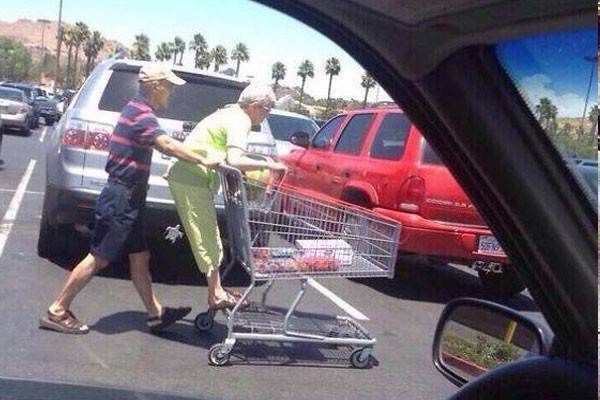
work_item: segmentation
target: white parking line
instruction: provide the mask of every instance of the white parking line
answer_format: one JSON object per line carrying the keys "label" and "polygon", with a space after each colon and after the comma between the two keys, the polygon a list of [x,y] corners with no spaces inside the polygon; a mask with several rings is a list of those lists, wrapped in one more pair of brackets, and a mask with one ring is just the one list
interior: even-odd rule
{"label": "white parking line", "polygon": [[[32,191],[25,191],[25,194],[43,195],[45,194],[44,192]],[[14,189],[1,189],[0,187],[0,192],[9,192],[13,193],[17,191]]]}
{"label": "white parking line", "polygon": [[0,227],[0,257],[2,256],[6,242],[11,231],[18,211],[33,171],[36,164],[36,160],[30,160],[27,168],[19,184],[15,193],[3,218]]}
{"label": "white parking line", "polygon": [[44,128],[41,133],[39,140],[41,142],[43,142],[44,139],[47,131],[47,127],[44,127]]}
{"label": "white parking line", "polygon": [[368,321],[369,319],[368,317],[348,303],[336,295],[328,289],[310,277],[308,280],[309,285],[310,285],[334,303],[352,317],[357,320]]}

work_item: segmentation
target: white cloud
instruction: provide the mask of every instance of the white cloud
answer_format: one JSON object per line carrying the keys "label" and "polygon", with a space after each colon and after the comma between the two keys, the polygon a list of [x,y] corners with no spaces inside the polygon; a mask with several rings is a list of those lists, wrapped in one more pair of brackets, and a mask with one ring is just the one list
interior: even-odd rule
{"label": "white cloud", "polygon": [[[537,74],[523,78],[518,85],[531,106],[534,107],[538,104],[541,98],[548,98],[557,107],[558,113],[558,117],[569,117],[573,118],[582,116],[585,103],[585,98],[575,93],[569,92],[558,94],[552,87],[552,79],[544,74]],[[589,101],[587,106],[590,107]]]}

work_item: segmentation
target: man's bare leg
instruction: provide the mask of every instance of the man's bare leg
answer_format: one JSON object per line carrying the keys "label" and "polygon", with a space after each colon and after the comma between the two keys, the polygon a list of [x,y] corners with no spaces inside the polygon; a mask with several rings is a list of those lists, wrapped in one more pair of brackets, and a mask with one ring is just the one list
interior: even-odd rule
{"label": "man's bare leg", "polygon": [[101,257],[88,254],[73,270],[69,275],[68,279],[55,300],[48,309],[52,314],[61,315],[70,308],[72,302],[76,296],[88,283],[95,274],[108,265],[109,261]]}
{"label": "man's bare leg", "polygon": [[158,301],[153,291],[150,271],[149,266],[150,254],[147,250],[143,252],[129,254],[131,278],[136,289],[148,313],[149,318],[158,317],[161,315],[162,307]]}

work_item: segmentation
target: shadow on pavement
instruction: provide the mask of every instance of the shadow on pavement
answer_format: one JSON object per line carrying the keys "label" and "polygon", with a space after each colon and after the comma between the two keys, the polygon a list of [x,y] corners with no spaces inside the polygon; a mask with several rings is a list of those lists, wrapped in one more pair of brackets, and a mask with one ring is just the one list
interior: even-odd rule
{"label": "shadow on pavement", "polygon": [[521,293],[510,298],[501,298],[488,294],[480,283],[477,277],[446,264],[430,264],[424,257],[416,256],[404,256],[399,259],[396,267],[394,279],[353,279],[356,283],[361,283],[389,296],[403,299],[444,304],[458,297],[471,297],[483,299],[499,303],[519,311],[540,311],[532,299]]}

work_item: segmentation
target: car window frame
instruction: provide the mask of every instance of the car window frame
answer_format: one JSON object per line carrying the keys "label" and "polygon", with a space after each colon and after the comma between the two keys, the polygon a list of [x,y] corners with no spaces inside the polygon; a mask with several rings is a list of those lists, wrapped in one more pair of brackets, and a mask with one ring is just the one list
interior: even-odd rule
{"label": "car window frame", "polygon": [[[332,118],[317,131],[311,139],[310,144],[310,148],[315,150],[326,151],[331,148],[332,144],[341,128],[341,127],[345,125],[344,122],[348,115],[341,114],[336,116]],[[316,140],[319,139],[320,134],[328,127],[336,122],[340,121],[338,126],[334,129],[330,138],[329,139],[329,144],[325,147],[319,147],[315,145]]]}

